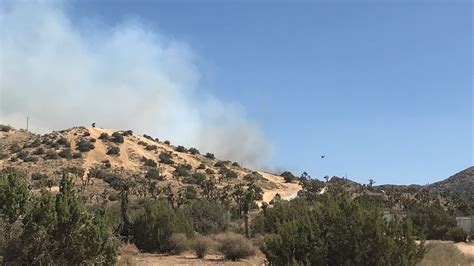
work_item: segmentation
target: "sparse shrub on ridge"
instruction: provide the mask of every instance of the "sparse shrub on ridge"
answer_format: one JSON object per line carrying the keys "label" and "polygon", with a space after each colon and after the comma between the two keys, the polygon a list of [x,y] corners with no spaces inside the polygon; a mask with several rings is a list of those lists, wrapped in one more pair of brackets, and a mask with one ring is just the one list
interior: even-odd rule
{"label": "sparse shrub on ridge", "polygon": [[215,159],[215,157],[213,153],[206,153],[205,157],[211,159]]}
{"label": "sparse shrub on ridge", "polygon": [[150,151],[155,150],[157,150],[157,145],[146,145],[145,149]]}
{"label": "sparse shrub on ridge", "polygon": [[114,132],[112,135],[111,141],[118,143],[124,143],[124,136],[119,132]]}
{"label": "sparse shrub on ridge", "polygon": [[150,140],[154,140],[153,139],[150,135],[144,134],[143,133],[143,137]]}
{"label": "sparse shrub on ridge", "polygon": [[193,147],[188,150],[189,152],[190,153],[194,155],[199,154],[200,154],[199,150]]}
{"label": "sparse shrub on ridge", "polygon": [[102,132],[98,138],[98,139],[105,140],[103,141],[108,140],[109,140],[110,137],[108,133],[104,132]]}
{"label": "sparse shrub on ridge", "polygon": [[164,180],[165,177],[161,175],[160,171],[158,169],[154,168],[149,168],[146,173],[145,176],[145,178],[149,179],[153,179],[161,181]]}
{"label": "sparse shrub on ridge", "polygon": [[58,156],[62,157],[60,158],[70,159],[72,158],[72,154],[71,149],[67,148],[62,150],[58,153]]}
{"label": "sparse shrub on ridge", "polygon": [[59,155],[53,150],[48,150],[45,155],[44,158],[46,160],[51,160],[58,159],[59,157]]}
{"label": "sparse shrub on ridge", "polygon": [[283,177],[286,183],[290,183],[294,181],[295,179],[296,181],[296,178],[291,172],[287,171],[284,172],[279,175],[282,177]]}
{"label": "sparse shrub on ridge", "polygon": [[198,170],[202,170],[206,169],[206,167],[202,162],[197,168]]}
{"label": "sparse shrub on ridge", "polygon": [[183,146],[179,145],[176,149],[177,152],[187,152],[186,148]]}
{"label": "sparse shrub on ridge", "polygon": [[170,141],[166,140],[165,139],[164,144],[169,145],[171,144]]}
{"label": "sparse shrub on ridge", "polygon": [[125,136],[132,136],[133,135],[133,131],[131,130],[127,130],[122,133],[124,137]]}
{"label": "sparse shrub on ridge", "polygon": [[172,155],[170,153],[166,152],[161,152],[159,156],[160,162],[166,164],[174,164],[174,161],[172,159]]}
{"label": "sparse shrub on ridge", "polygon": [[152,159],[148,159],[145,161],[145,165],[151,167],[157,167],[157,163]]}
{"label": "sparse shrub on ridge", "polygon": [[64,137],[60,137],[57,141],[56,139],[56,143],[59,145],[61,145],[65,147],[69,147],[71,146],[69,141],[65,138]]}
{"label": "sparse shrub on ridge", "polygon": [[181,164],[176,167],[174,172],[173,173],[174,176],[181,177],[186,177],[190,175],[189,170],[186,166],[186,165]]}
{"label": "sparse shrub on ridge", "polygon": [[80,152],[76,152],[72,154],[72,158],[75,159],[81,158],[82,157],[82,153]]}
{"label": "sparse shrub on ridge", "polygon": [[32,153],[35,155],[43,155],[44,153],[44,148],[40,147],[39,147]]}
{"label": "sparse shrub on ridge", "polygon": [[81,139],[80,138],[76,144],[76,148],[80,151],[83,152],[87,152],[95,148],[94,144],[92,144],[89,140],[82,138]]}
{"label": "sparse shrub on ridge", "polygon": [[116,155],[116,156],[120,155],[120,148],[117,146],[110,146],[108,149],[106,154],[109,155]]}
{"label": "sparse shrub on ridge", "polygon": [[12,130],[12,127],[11,127],[7,125],[0,124],[0,131],[6,132],[10,132],[8,131]]}
{"label": "sparse shrub on ridge", "polygon": [[31,156],[31,155],[23,159],[24,162],[36,162],[40,159],[39,158],[35,156]]}

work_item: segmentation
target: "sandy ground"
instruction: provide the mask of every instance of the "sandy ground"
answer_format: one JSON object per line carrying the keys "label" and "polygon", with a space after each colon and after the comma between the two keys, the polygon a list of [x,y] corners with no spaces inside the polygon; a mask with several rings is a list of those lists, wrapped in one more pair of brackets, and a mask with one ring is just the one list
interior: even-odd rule
{"label": "sandy ground", "polygon": [[472,243],[457,243],[455,244],[458,249],[465,254],[470,256],[474,257],[474,242],[470,242]]}
{"label": "sandy ground", "polygon": [[297,183],[285,183],[283,177],[274,175],[266,172],[259,172],[263,177],[277,184],[278,188],[270,190],[264,189],[263,201],[268,203],[270,201],[274,198],[277,193],[283,198],[281,199],[290,199],[295,197],[296,193],[300,190],[301,190],[301,186]]}
{"label": "sandy ground", "polygon": [[253,257],[239,261],[232,261],[224,260],[221,256],[217,255],[208,255],[203,259],[199,259],[193,254],[188,252],[180,255],[171,256],[167,255],[155,254],[147,254],[147,253],[130,256],[124,255],[119,258],[118,265],[143,265],[147,266],[156,265],[265,265],[263,255],[257,255]]}

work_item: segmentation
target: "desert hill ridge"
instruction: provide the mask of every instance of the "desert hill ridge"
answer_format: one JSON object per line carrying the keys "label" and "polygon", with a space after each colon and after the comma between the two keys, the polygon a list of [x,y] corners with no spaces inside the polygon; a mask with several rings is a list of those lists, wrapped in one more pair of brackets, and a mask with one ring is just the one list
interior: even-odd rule
{"label": "desert hill ridge", "polygon": [[[193,148],[188,149],[182,146],[174,146],[167,141],[161,141],[148,135],[134,135],[132,131],[124,131],[95,127],[85,127],[81,126],[39,135],[20,129],[14,129],[7,126],[0,126],[0,168],[13,167],[21,169],[31,176],[36,176],[40,172],[49,176],[53,176],[58,173],[61,168],[81,168],[79,180],[75,182],[79,184],[89,177],[94,185],[85,188],[86,192],[100,194],[102,190],[109,189],[109,184],[99,178],[95,178],[91,172],[101,168],[105,168],[117,170],[132,176],[140,175],[145,176],[152,173],[159,176],[157,182],[178,189],[193,183],[190,176],[194,173],[201,173],[214,178],[220,187],[241,182],[247,182],[250,177],[263,191],[263,202],[270,202],[277,193],[284,199],[295,195],[302,188],[296,183],[285,183],[283,177],[271,173],[260,171],[253,171],[234,162],[215,159],[213,154],[200,154],[198,150]],[[50,189],[54,191],[58,187],[54,183]]]}

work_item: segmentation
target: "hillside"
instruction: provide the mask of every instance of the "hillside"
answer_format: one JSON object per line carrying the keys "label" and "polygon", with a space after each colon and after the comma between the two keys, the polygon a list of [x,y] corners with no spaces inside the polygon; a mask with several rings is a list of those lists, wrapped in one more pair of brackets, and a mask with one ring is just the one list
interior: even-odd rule
{"label": "hillside", "polygon": [[270,173],[253,171],[234,162],[218,160],[211,154],[201,154],[197,149],[174,146],[167,141],[161,141],[146,134],[142,136],[134,135],[132,131],[123,131],[94,127],[78,127],[39,135],[23,130],[19,130],[2,126],[0,133],[0,168],[13,167],[21,170],[29,176],[35,189],[46,186],[52,191],[57,190],[58,175],[65,169],[76,176],[76,185],[82,187],[86,195],[97,198],[103,193],[114,194],[114,175],[126,175],[134,179],[139,183],[148,180],[153,180],[157,187],[170,187],[175,192],[197,186],[199,173],[215,181],[217,188],[252,181],[263,190],[263,201],[268,202],[278,193],[284,198],[294,195],[301,187],[295,183],[285,183],[282,177]]}
{"label": "hillside", "polygon": [[466,169],[455,174],[444,180],[426,186],[424,187],[432,191],[445,192],[455,192],[461,194],[459,195],[474,197],[474,166],[473,166]]}

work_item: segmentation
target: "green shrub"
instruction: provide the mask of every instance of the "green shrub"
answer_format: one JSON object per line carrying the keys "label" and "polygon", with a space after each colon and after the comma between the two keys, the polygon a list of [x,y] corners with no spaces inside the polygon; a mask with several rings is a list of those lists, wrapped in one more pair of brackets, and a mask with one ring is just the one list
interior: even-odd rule
{"label": "green shrub", "polygon": [[93,144],[88,140],[83,138],[79,140],[78,141],[76,144],[76,148],[81,152],[87,152],[95,148],[94,144]]}
{"label": "green shrub", "polygon": [[98,138],[98,139],[105,140],[103,141],[108,140],[109,140],[110,137],[108,133],[104,132],[102,132]]}
{"label": "green shrub", "polygon": [[120,148],[117,146],[110,146],[108,149],[106,154],[109,155],[114,155],[118,156],[120,153]]}
{"label": "green shrub", "polygon": [[193,147],[188,150],[189,152],[190,153],[194,155],[199,154],[200,154],[199,150]]}
{"label": "green shrub", "polygon": [[70,147],[70,143],[69,142],[66,138],[62,137],[61,137],[55,142],[59,145],[61,145],[65,147]]}
{"label": "green shrub", "polygon": [[28,151],[24,150],[21,150],[21,151],[17,153],[17,158],[22,159],[20,160],[25,160],[28,156],[29,155]]}
{"label": "green shrub", "polygon": [[224,167],[220,169],[221,179],[225,180],[236,179],[238,177],[237,173],[225,167]]}
{"label": "green shrub", "polygon": [[170,153],[166,152],[161,152],[159,156],[160,162],[166,164],[174,164],[174,161],[172,159],[172,155]]}
{"label": "green shrub", "polygon": [[225,231],[230,221],[230,216],[229,212],[224,205],[212,202],[201,200],[196,200],[198,201],[193,201],[190,205],[186,206],[184,210],[187,216],[191,218],[194,227],[197,232],[205,235],[219,233]]}
{"label": "green shrub", "polygon": [[166,140],[165,139],[164,144],[169,145],[170,145],[170,141]]}
{"label": "green shrub", "polygon": [[196,255],[199,258],[203,259],[208,252],[208,251],[212,249],[214,245],[214,241],[210,238],[206,236],[199,236],[195,238],[192,245]]}
{"label": "green shrub", "polygon": [[224,233],[216,236],[217,246],[217,250],[224,254],[225,258],[235,261],[255,255],[256,249],[248,239],[243,236],[239,234],[231,233]]}
{"label": "green shrub", "polygon": [[70,159],[72,158],[72,154],[71,149],[67,148],[62,150],[58,153],[58,156],[62,157],[60,158]]}
{"label": "green shrub", "polygon": [[285,182],[288,183],[290,183],[297,179],[296,178],[291,172],[287,171],[284,172],[279,175],[283,177]]}
{"label": "green shrub", "polygon": [[123,135],[119,132],[114,132],[112,135],[111,141],[118,143],[124,143],[124,139]]}
{"label": "green shrub", "polygon": [[152,159],[148,159],[145,161],[145,165],[151,167],[157,167],[157,163]]}
{"label": "green shrub", "polygon": [[146,252],[171,252],[172,246],[170,242],[170,238],[173,233],[183,233],[190,238],[193,234],[193,230],[191,222],[180,210],[175,210],[168,205],[162,202],[152,202],[146,202],[141,210],[132,223],[132,230],[133,240],[139,250]]}
{"label": "green shrub", "polygon": [[415,231],[419,237],[425,237],[430,240],[433,239],[442,240],[449,239],[448,231],[456,226],[456,221],[454,216],[444,210],[442,206],[438,204],[434,204],[430,206],[426,206],[422,204],[415,204],[411,206],[408,212],[408,216],[413,223]]}
{"label": "green shrub", "polygon": [[145,149],[150,151],[155,150],[157,150],[157,145],[147,145],[145,148]]}
{"label": "green shrub", "polygon": [[7,125],[0,124],[0,131],[6,132],[10,132],[8,131],[12,130],[12,127],[11,127]]}
{"label": "green shrub", "polygon": [[177,152],[187,152],[187,149],[183,146],[179,145],[176,149]]}
{"label": "green shrub", "polygon": [[59,155],[53,150],[48,150],[45,155],[44,158],[46,160],[52,159],[50,160],[58,159],[59,157]]}
{"label": "green shrub", "polygon": [[181,177],[186,177],[190,175],[190,174],[187,167],[184,165],[181,164],[176,167],[174,172],[173,173],[174,176]]}
{"label": "green shrub", "polygon": [[416,244],[413,235],[410,221],[394,219],[389,222],[385,221],[380,211],[375,208],[362,207],[348,196],[340,195],[336,197],[326,193],[314,203],[299,199],[288,202],[277,202],[273,208],[268,208],[253,221],[254,232],[267,234],[262,247],[262,251],[271,265],[393,265],[415,265],[423,259],[424,249],[423,243]]}
{"label": "green shrub", "polygon": [[214,166],[215,167],[220,167],[218,168],[222,167],[225,167],[225,165],[224,161],[219,161],[215,163]]}
{"label": "green shrub", "polygon": [[32,153],[35,155],[40,155],[44,154],[45,150],[44,152],[44,148],[40,147],[39,147]]}
{"label": "green shrub", "polygon": [[165,179],[165,176],[161,175],[160,171],[158,169],[154,168],[149,168],[146,173],[145,176],[145,178],[149,179],[153,179],[161,181]]}
{"label": "green shrub", "polygon": [[[10,245],[3,259],[6,265],[61,265],[102,264],[111,265],[115,263],[117,246],[117,242],[106,224],[103,210],[99,209],[92,212],[86,208],[81,198],[74,189],[72,181],[67,175],[63,175],[60,186],[60,191],[55,196],[44,191],[40,196],[29,198],[28,202],[31,206],[19,222],[22,228],[21,233],[16,240],[16,245]],[[0,180],[0,198],[2,198],[2,184]],[[16,204],[12,210],[17,210],[20,205]],[[15,192],[19,196],[23,194]],[[9,208],[13,205],[5,205]]]}
{"label": "green shrub", "polygon": [[38,157],[34,156],[28,156],[22,160],[25,162],[36,162],[40,159]]}
{"label": "green shrub", "polygon": [[31,179],[37,181],[35,180],[47,179],[49,178],[48,175],[41,173],[36,172],[31,174]]}
{"label": "green shrub", "polygon": [[205,157],[211,159],[215,159],[215,155],[211,153],[206,153]]}
{"label": "green shrub", "polygon": [[448,232],[448,234],[451,240],[455,242],[465,242],[468,236],[467,232],[466,232],[461,228],[456,226],[456,227],[451,228]]}

